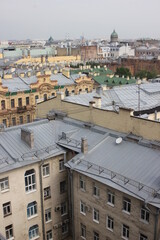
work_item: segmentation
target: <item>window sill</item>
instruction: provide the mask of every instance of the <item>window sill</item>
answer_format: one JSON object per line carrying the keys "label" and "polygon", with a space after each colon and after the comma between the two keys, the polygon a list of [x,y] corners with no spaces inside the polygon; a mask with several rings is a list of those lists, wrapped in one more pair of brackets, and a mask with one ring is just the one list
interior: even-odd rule
{"label": "window sill", "polygon": [[1,190],[1,193],[5,193],[9,191],[9,189],[4,189],[6,190]]}
{"label": "window sill", "polygon": [[107,202],[108,205],[112,207],[116,206],[115,205],[109,202]]}
{"label": "window sill", "polygon": [[97,195],[93,195],[93,197],[96,197],[94,198],[99,199],[99,196]]}
{"label": "window sill", "polygon": [[30,220],[38,216],[38,214],[36,214],[27,218],[29,219],[27,220]]}
{"label": "window sill", "polygon": [[141,219],[140,218],[140,222],[144,223],[145,224],[149,224],[149,222],[145,220]]}
{"label": "window sill", "polygon": [[44,200],[50,199],[52,197],[50,196],[46,196],[48,197],[44,197]]}
{"label": "window sill", "polygon": [[52,223],[52,219],[47,221],[46,220],[46,224],[50,223],[51,221]]}
{"label": "window sill", "polygon": [[122,211],[122,212],[128,215],[130,215],[130,212],[123,210]]}
{"label": "window sill", "polygon": [[12,237],[7,240],[14,240],[14,237]]}
{"label": "window sill", "polygon": [[34,240],[39,239],[40,236],[37,236],[32,238],[29,240]]}
{"label": "window sill", "polygon": [[86,240],[86,238],[82,236],[81,235],[81,239]]}
{"label": "window sill", "polygon": [[4,215],[4,218],[9,216],[13,214],[11,213],[7,213],[9,214]]}
{"label": "window sill", "polygon": [[107,227],[107,230],[111,231],[112,233],[113,231],[113,229]]}
{"label": "window sill", "polygon": [[93,222],[97,223],[98,225],[99,223],[99,221],[98,221],[94,219],[93,218]]}
{"label": "window sill", "polygon": [[124,237],[122,236],[121,238],[125,240],[128,240],[130,238]]}
{"label": "window sill", "polygon": [[83,192],[86,192],[86,190],[82,188],[79,189]]}
{"label": "window sill", "polygon": [[36,189],[30,191],[26,191],[26,194],[30,194],[36,192],[38,190]]}
{"label": "window sill", "polygon": [[65,214],[61,214],[61,217],[65,216],[69,213],[63,213]]}
{"label": "window sill", "polygon": [[86,213],[82,212],[80,212],[82,215],[86,216]]}
{"label": "window sill", "polygon": [[51,175],[44,175],[43,178],[46,178],[50,176]]}

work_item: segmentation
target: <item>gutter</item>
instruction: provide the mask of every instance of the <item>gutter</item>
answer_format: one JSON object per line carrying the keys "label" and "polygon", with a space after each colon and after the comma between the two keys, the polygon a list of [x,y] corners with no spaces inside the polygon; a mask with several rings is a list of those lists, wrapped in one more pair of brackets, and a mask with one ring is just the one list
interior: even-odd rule
{"label": "gutter", "polygon": [[159,234],[157,232],[158,228],[159,216],[160,209],[158,207],[155,215],[155,221],[154,234],[154,240],[158,240],[158,236]]}
{"label": "gutter", "polygon": [[42,166],[44,162],[43,161],[42,159],[39,167],[39,171],[40,183],[40,192],[41,206],[41,211],[42,225],[42,230],[43,240],[45,240],[45,230],[44,215],[44,211],[43,196],[43,190],[42,175]]}

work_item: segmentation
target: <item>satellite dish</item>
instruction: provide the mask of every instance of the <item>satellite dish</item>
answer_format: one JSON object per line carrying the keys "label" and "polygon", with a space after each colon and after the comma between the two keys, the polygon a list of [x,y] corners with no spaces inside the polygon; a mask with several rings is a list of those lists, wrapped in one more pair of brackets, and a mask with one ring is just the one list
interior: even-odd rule
{"label": "satellite dish", "polygon": [[120,137],[116,139],[116,144],[120,144],[121,143],[123,139]]}

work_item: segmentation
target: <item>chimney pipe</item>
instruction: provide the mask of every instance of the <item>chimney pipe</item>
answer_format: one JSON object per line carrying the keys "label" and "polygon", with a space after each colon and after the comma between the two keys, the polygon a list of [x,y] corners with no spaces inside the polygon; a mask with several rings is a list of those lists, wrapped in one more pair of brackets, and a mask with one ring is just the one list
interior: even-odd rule
{"label": "chimney pipe", "polygon": [[88,143],[87,138],[81,138],[81,149],[82,153],[86,154],[88,151]]}
{"label": "chimney pipe", "polygon": [[32,131],[27,128],[21,128],[21,140],[22,140],[31,148],[35,147],[34,146],[34,135],[33,131]]}

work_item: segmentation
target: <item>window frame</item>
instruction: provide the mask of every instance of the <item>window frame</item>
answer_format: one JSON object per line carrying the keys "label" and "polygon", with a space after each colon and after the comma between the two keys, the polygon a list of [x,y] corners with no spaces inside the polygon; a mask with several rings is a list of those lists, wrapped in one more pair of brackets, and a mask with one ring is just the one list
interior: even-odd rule
{"label": "window frame", "polygon": [[86,183],[85,179],[81,176],[79,176],[79,180],[80,188],[82,191],[86,191]]}
{"label": "window frame", "polygon": [[34,217],[38,215],[37,212],[37,202],[35,201],[28,203],[27,208],[27,218],[29,219]]}
{"label": "window frame", "polygon": [[51,222],[52,220],[52,213],[51,208],[49,208],[45,210],[45,223]]}
{"label": "window frame", "polygon": [[60,182],[60,194],[62,194],[66,192],[66,180],[64,180]]}
{"label": "window frame", "polygon": [[[62,235],[64,235],[68,233],[68,223],[63,223],[62,226]],[[64,230],[66,231],[63,231]]]}
{"label": "window frame", "polygon": [[[49,163],[47,163],[42,166],[43,177],[48,177],[50,174],[50,167]],[[48,170],[47,171],[47,169],[48,169]]]}
{"label": "window frame", "polygon": [[107,217],[107,224],[106,225],[108,226],[106,226],[108,230],[112,231],[113,233],[114,227],[114,219],[112,217],[108,216]]}
{"label": "window frame", "polygon": [[108,190],[107,195],[107,204],[114,207],[115,203],[115,195],[112,191]]}
{"label": "window frame", "polygon": [[[28,193],[36,191],[36,173],[34,169],[30,169],[26,171],[24,177],[25,175],[25,192]],[[33,172],[31,173],[26,175],[27,172],[31,171]],[[27,182],[27,186],[26,184]]]}
{"label": "window frame", "polygon": [[129,198],[125,197],[123,197],[123,212],[127,213],[128,214],[132,213],[131,212],[131,200]]}
{"label": "window frame", "polygon": [[[126,240],[130,239],[129,238],[129,226],[128,226],[124,224],[122,226],[122,238]],[[125,231],[125,237],[124,234],[124,229]]]}
{"label": "window frame", "polygon": [[93,221],[97,223],[99,223],[99,210],[95,208],[93,208]]}
{"label": "window frame", "polygon": [[[3,177],[5,178],[0,179],[0,191],[3,192],[10,190],[9,189],[9,178],[7,177]],[[3,188],[2,190],[2,186],[3,184]],[[6,183],[7,183],[7,184],[6,185]]]}
{"label": "window frame", "polygon": [[98,233],[94,231],[94,240],[99,240],[99,233]]}
{"label": "window frame", "polygon": [[5,227],[5,229],[6,239],[9,240],[14,239],[13,228],[13,224],[11,224]]}
{"label": "window frame", "polygon": [[93,196],[99,198],[100,194],[100,189],[94,182],[93,184]]}
{"label": "window frame", "polygon": [[[38,224],[36,224],[30,227],[28,232],[29,238],[29,240],[35,239],[39,237],[39,228]],[[30,235],[31,233],[31,237]]]}
{"label": "window frame", "polygon": [[2,207],[3,205],[3,217],[6,217],[12,214],[11,204],[10,200],[9,202],[3,203]]}
{"label": "window frame", "polygon": [[[52,232],[52,229],[51,230],[49,230],[46,232],[46,240],[53,240],[53,232]],[[51,238],[50,237],[51,236]],[[51,235],[50,234],[51,234]],[[50,235],[50,236],[49,236]],[[48,236],[49,236],[49,237]]]}
{"label": "window frame", "polygon": [[67,202],[62,202],[61,205],[61,216],[64,216],[68,214],[68,207]]}
{"label": "window frame", "polygon": [[[45,187],[43,191],[44,193],[43,192],[44,196],[44,200],[51,198],[51,187],[49,186],[47,187]],[[47,191],[47,195],[46,193]]]}
{"label": "window frame", "polygon": [[86,226],[85,225],[81,223],[81,238],[85,240],[86,238]]}
{"label": "window frame", "polygon": [[139,240],[148,240],[148,237],[141,233],[140,232]]}
{"label": "window frame", "polygon": [[11,99],[11,107],[12,109],[15,108],[15,99]]}
{"label": "window frame", "polygon": [[60,159],[59,162],[59,172],[63,172],[65,169],[64,163],[64,159]]}
{"label": "window frame", "polygon": [[[144,207],[141,207],[140,213],[140,217],[141,221],[146,222],[144,223],[149,223],[150,214],[148,210]],[[143,212],[144,218],[142,218],[142,210],[144,213]]]}
{"label": "window frame", "polygon": [[81,214],[86,215],[86,204],[82,201],[80,201],[80,212]]}

